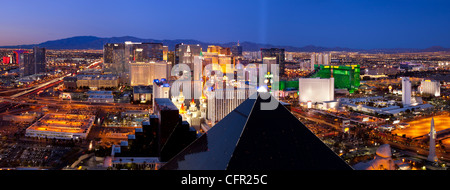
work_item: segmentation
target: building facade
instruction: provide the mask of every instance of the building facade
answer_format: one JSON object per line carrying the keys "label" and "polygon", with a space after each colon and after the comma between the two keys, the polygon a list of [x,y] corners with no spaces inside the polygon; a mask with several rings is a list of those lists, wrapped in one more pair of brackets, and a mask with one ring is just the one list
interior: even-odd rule
{"label": "building facade", "polygon": [[92,89],[107,88],[117,88],[119,85],[119,78],[115,75],[78,75],[76,76],[76,80],[77,88],[83,88],[87,87]]}
{"label": "building facade", "polygon": [[[264,63],[264,58],[269,57],[275,57],[276,59],[276,64],[279,64],[279,74],[283,76],[284,72],[285,64],[284,66],[285,60],[285,49],[275,48],[266,49],[262,48],[261,51],[261,57]],[[270,68],[269,66],[268,69]]]}
{"label": "building facade", "polygon": [[167,79],[170,75],[171,68],[171,64],[165,61],[152,61],[148,62],[139,62],[131,63],[131,86],[136,86],[140,85],[145,86],[150,86],[153,84],[153,80],[156,79],[160,79],[164,78]]}
{"label": "building facade", "polygon": [[334,100],[334,78],[325,79],[317,78],[300,78],[299,81],[299,102],[305,103],[306,102],[313,102],[311,103],[319,102],[330,101]]}
{"label": "building facade", "polygon": [[411,82],[409,78],[407,77],[402,77],[402,100],[403,106],[410,106],[411,104]]}
{"label": "building facade", "polygon": [[438,97],[439,95],[440,97],[440,86],[441,86],[439,81],[431,80],[423,80],[422,79],[421,84],[419,87],[419,92],[422,94],[427,94]]}
{"label": "building facade", "polygon": [[217,89],[214,91],[206,93],[208,97],[207,102],[207,118],[211,123],[213,125],[218,122],[226,116],[249,97],[249,88],[239,88],[237,89],[233,89],[229,90],[225,89]]}
{"label": "building facade", "polygon": [[18,53],[19,59],[19,73],[20,77],[22,77],[36,74],[45,73],[46,71],[45,66],[46,68],[46,52],[45,48],[33,47],[33,53],[30,53],[23,51],[20,53]]}
{"label": "building facade", "polygon": [[175,47],[175,53],[174,51],[175,57],[175,65],[178,64],[187,64],[190,68],[192,71],[193,69],[194,56],[197,56],[201,54],[202,48],[199,44],[195,45],[186,44],[180,43],[182,44],[176,44]]}
{"label": "building facade", "polygon": [[235,56],[243,56],[243,50],[242,45],[241,47],[238,41],[237,45],[232,46],[231,51],[232,55]]}

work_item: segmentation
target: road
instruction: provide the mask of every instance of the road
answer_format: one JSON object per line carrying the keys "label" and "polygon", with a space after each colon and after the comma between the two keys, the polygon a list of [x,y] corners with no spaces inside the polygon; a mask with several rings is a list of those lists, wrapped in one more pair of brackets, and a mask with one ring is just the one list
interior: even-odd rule
{"label": "road", "polygon": [[[410,146],[395,142],[384,139],[382,140],[384,144],[389,144],[391,147],[399,149],[405,151],[407,151],[427,157],[429,153],[428,150],[421,148],[413,146]],[[438,152],[437,150],[436,154],[439,160],[440,160],[448,162],[450,161],[450,155],[446,153]]]}
{"label": "road", "polygon": [[[46,89],[62,82],[65,77],[71,76],[71,74],[66,74],[66,75],[51,80],[47,82],[42,83],[35,86],[17,89],[13,89],[5,91],[0,92],[1,93],[9,93],[18,91],[20,91],[15,94],[8,96],[12,98],[17,98],[28,94],[33,92],[37,92],[41,90],[45,90]],[[98,64],[102,63],[102,61],[98,61],[89,65],[87,68],[93,68],[97,66]]]}
{"label": "road", "polygon": [[330,123],[324,120],[319,119],[312,117],[308,117],[303,115],[296,112],[290,112],[293,114],[297,117],[301,117],[305,119],[313,121],[319,123],[327,125],[335,128],[336,129],[340,130],[341,128],[339,124],[336,124]]}
{"label": "road", "polygon": [[61,82],[62,82],[64,77],[70,76],[70,74],[68,74],[61,77],[54,79],[53,79],[49,81],[38,85],[31,88],[32,89],[25,90],[10,96],[12,98],[17,98],[26,95],[30,93],[39,91],[40,90],[44,90],[57,84]]}
{"label": "road", "polygon": [[[134,104],[126,103],[94,103],[81,101],[65,100],[55,99],[51,99],[37,98],[36,100],[24,99],[18,100],[9,98],[1,97],[0,100],[1,101],[18,104],[21,104],[35,106],[49,106],[65,108],[95,108],[112,109],[116,109],[137,110],[150,109],[149,105]],[[29,101],[37,101],[36,103],[28,102]]]}

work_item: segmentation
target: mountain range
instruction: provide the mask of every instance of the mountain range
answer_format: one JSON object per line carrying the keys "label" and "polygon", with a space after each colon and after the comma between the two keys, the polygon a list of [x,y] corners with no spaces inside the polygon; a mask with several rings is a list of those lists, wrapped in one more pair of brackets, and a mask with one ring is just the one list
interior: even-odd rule
{"label": "mountain range", "polygon": [[[107,43],[122,43],[126,41],[139,42],[147,42],[162,43],[173,51],[176,44],[182,43],[189,44],[200,44],[204,50],[210,45],[218,45],[224,47],[231,47],[237,44],[237,42],[221,43],[211,43],[188,39],[163,40],[149,39],[143,39],[130,36],[116,37],[104,38],[93,36],[77,36],[68,38],[48,41],[38,44],[21,45],[13,46],[0,46],[0,48],[13,48],[30,49],[35,46],[44,47],[48,49],[94,49],[99,50],[103,49],[103,45]],[[356,49],[341,47],[323,47],[311,45],[300,47],[265,44],[244,41],[239,44],[243,47],[243,51],[258,51],[262,48],[283,48],[288,52],[314,52],[339,51],[369,53],[406,53],[429,52],[439,52],[443,51],[450,52],[450,48],[446,48],[439,46],[433,46],[425,49],[409,48],[378,49],[371,49],[367,50],[363,49]]]}

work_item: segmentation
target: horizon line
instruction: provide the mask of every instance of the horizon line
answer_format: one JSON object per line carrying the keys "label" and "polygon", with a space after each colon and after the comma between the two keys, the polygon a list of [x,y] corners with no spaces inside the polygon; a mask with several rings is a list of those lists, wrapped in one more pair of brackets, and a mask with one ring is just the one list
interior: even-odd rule
{"label": "horizon line", "polygon": [[[365,51],[376,50],[386,50],[405,49],[418,50],[422,50],[435,47],[438,47],[446,49],[450,49],[450,48],[442,46],[443,45],[432,45],[425,48],[419,48],[411,47],[413,48],[406,47],[384,48],[356,48],[337,46],[332,47],[330,46],[326,46],[314,45],[312,44],[299,46],[287,45],[276,45],[268,43],[267,43],[237,40],[236,43],[239,41],[239,44],[248,43],[253,43],[253,44],[269,46],[280,47],[302,48],[307,47],[326,48],[330,49],[337,48],[353,50],[361,50]],[[206,42],[201,40],[193,39],[162,39],[144,38],[128,35],[120,36],[102,37],[91,35],[78,35],[80,36],[76,36],[61,38],[60,39],[48,40],[43,42],[31,44],[11,45],[0,45],[0,48],[12,47],[37,45],[42,44],[47,42],[63,40],[72,38],[81,37],[93,37],[101,39],[116,38],[122,38],[126,37],[137,38],[141,40],[146,40],[167,41],[175,41],[179,40],[180,41],[184,40],[189,41],[197,41],[204,44],[208,44],[215,45],[215,44],[220,45],[231,43],[234,43],[232,42],[226,42],[222,43],[218,42]]]}

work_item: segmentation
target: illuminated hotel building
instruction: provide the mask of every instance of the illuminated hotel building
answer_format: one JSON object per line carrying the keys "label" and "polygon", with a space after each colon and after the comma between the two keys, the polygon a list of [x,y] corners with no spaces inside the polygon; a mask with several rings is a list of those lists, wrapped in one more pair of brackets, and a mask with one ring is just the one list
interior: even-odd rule
{"label": "illuminated hotel building", "polygon": [[[233,73],[234,71],[233,69],[226,69],[228,64],[228,68],[233,68],[234,66],[229,67],[231,66],[229,65],[234,65],[233,56],[232,58],[230,48],[224,48],[220,46],[209,45],[207,50],[208,51],[203,53],[203,58],[204,62],[203,66],[210,64],[218,64],[213,66],[213,70],[219,70],[223,73]],[[216,68],[215,66],[219,66],[221,68]]]}
{"label": "illuminated hotel building", "polygon": [[222,49],[222,48],[221,46],[209,45],[207,49],[207,52],[210,53],[215,53],[219,54],[220,49]]}
{"label": "illuminated hotel building", "polygon": [[170,74],[171,68],[171,64],[165,61],[159,61],[157,62],[152,61],[148,62],[139,62],[131,63],[131,86],[136,86],[140,85],[147,86],[152,85],[154,79],[159,79],[166,78],[171,75]]}
{"label": "illuminated hotel building", "polygon": [[263,60],[263,64],[267,65],[267,72],[271,72],[271,65],[277,64],[277,60],[276,57],[264,57]]}
{"label": "illuminated hotel building", "polygon": [[[167,80],[163,79],[159,80],[160,79],[156,79],[153,81],[152,98],[152,102],[155,102],[155,98],[166,98],[170,99],[170,85]],[[155,109],[153,106],[153,110]],[[155,104],[152,105],[155,106]]]}
{"label": "illuminated hotel building", "polygon": [[211,91],[207,93],[208,98],[207,107],[207,119],[211,122],[211,126],[218,122],[226,116],[249,97],[249,88],[239,88],[237,89],[216,89],[215,91]]}
{"label": "illuminated hotel building", "polygon": [[235,56],[242,56],[243,50],[242,45],[241,47],[238,41],[237,45],[232,46],[231,51],[232,55]]}
{"label": "illuminated hotel building", "polygon": [[46,52],[45,48],[34,47],[33,49],[33,53],[29,53],[25,51],[16,51],[17,54],[19,59],[19,73],[20,77],[22,77],[46,72],[45,68],[46,64]]}
{"label": "illuminated hotel building", "polygon": [[330,65],[331,61],[331,54],[329,53],[312,53],[311,56],[311,69],[314,69],[314,65]]}
{"label": "illuminated hotel building", "polygon": [[331,54],[329,53],[312,53],[311,56],[311,63],[312,69],[314,69],[314,65],[330,65],[331,61]]}
{"label": "illuminated hotel building", "polygon": [[261,58],[264,59],[264,57],[276,57],[276,61],[278,65],[279,64],[284,63],[285,59],[285,50],[283,49],[276,48],[272,48],[268,49],[262,48],[261,51]]}
{"label": "illuminated hotel building", "polygon": [[168,61],[169,63],[168,59],[168,55],[169,51],[168,50],[168,46],[163,46],[163,59],[164,61]]}
{"label": "illuminated hotel building", "polygon": [[104,71],[107,74],[114,74],[120,76],[121,82],[131,84],[131,67],[130,63],[143,62],[157,62],[163,60],[163,43],[150,43],[132,42],[128,41],[124,43],[109,43],[105,44],[103,49]]}
{"label": "illuminated hotel building", "polygon": [[108,43],[104,45],[103,52],[103,70],[105,74],[112,74],[117,75],[121,78],[121,82],[128,83],[129,85],[129,71],[130,73],[129,64],[129,51],[127,51],[129,47],[129,44],[119,43]]}
{"label": "illuminated hotel building", "polygon": [[131,48],[131,60],[129,61],[136,62],[140,62],[159,61],[163,61],[163,57],[164,53],[163,48],[163,44],[161,43],[134,43]]}
{"label": "illuminated hotel building", "polygon": [[46,72],[45,68],[46,64],[46,49],[44,48],[34,47],[33,50],[33,60],[32,65],[34,65],[34,70],[31,71],[31,73],[36,74],[40,73],[44,73]]}
{"label": "illuminated hotel building", "polygon": [[104,45],[103,53],[104,67],[104,72],[107,73],[116,74],[127,71],[126,63],[125,50],[125,44],[117,43],[108,43]]}
{"label": "illuminated hotel building", "polygon": [[317,78],[300,78],[299,81],[299,102],[313,102],[311,103],[319,102],[330,101],[334,100],[334,78],[325,79]]}
{"label": "illuminated hotel building", "polygon": [[187,64],[191,69],[192,72],[193,68],[194,56],[198,56],[202,50],[201,46],[199,44],[195,45],[184,44],[182,43],[180,44],[176,44],[175,47],[175,65],[178,64],[182,63],[183,64]]}
{"label": "illuminated hotel building", "polygon": [[410,106],[411,104],[411,82],[408,77],[402,77],[402,100],[403,106]]}
{"label": "illuminated hotel building", "polygon": [[[266,49],[262,48],[261,51],[261,57],[264,62],[264,58],[269,57],[275,57],[276,59],[276,64],[279,64],[280,67],[279,68],[280,75],[284,73],[285,52],[285,50],[284,49],[274,48]],[[269,66],[268,68],[270,68]]]}
{"label": "illuminated hotel building", "polygon": [[358,65],[341,65],[337,66],[325,65],[320,65],[316,64],[315,66],[314,64],[314,73],[309,77],[312,78],[334,78],[335,86],[333,86],[337,89],[346,89],[350,92],[348,93],[353,93],[359,88],[360,84],[360,66]]}
{"label": "illuminated hotel building", "polygon": [[119,85],[119,80],[117,76],[115,75],[77,75],[76,78],[76,84],[77,88],[79,88],[88,87],[92,89],[105,88],[117,88]]}
{"label": "illuminated hotel building", "polygon": [[194,63],[193,70],[194,68],[193,73],[193,75],[191,75],[193,78],[193,80],[201,80],[202,76],[202,72],[204,67],[203,62],[203,56],[195,56],[194,59],[193,65]]}
{"label": "illuminated hotel building", "polygon": [[32,63],[33,61],[33,55],[28,53],[23,53],[19,55],[19,73],[20,77],[22,77],[27,76],[32,74],[31,71],[32,70],[34,70]]}
{"label": "illuminated hotel building", "polygon": [[131,63],[131,86],[137,86],[141,85],[146,86],[150,85],[153,81],[153,79],[151,76],[151,63],[149,62],[138,62],[134,63]]}
{"label": "illuminated hotel building", "polygon": [[440,97],[440,83],[439,81],[431,80],[422,80],[421,83],[420,87],[419,85],[419,90],[421,94],[427,94],[438,97],[439,95]]}
{"label": "illuminated hotel building", "polygon": [[316,57],[315,53],[313,53],[311,54],[310,63],[310,70],[312,73],[315,69],[314,65],[316,64]]}

